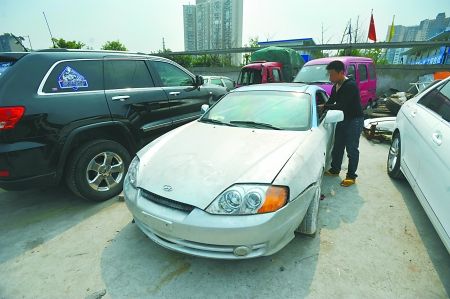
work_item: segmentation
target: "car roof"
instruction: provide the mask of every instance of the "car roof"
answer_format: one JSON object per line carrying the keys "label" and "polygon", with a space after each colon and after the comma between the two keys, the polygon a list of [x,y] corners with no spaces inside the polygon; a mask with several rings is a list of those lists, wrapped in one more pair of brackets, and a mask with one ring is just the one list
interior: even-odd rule
{"label": "car roof", "polygon": [[373,62],[372,59],[366,57],[346,56],[340,56],[338,57],[329,57],[316,59],[308,61],[305,65],[327,64],[331,62],[336,60],[341,61],[344,63],[355,62],[366,62],[368,63]]}
{"label": "car roof", "polygon": [[301,83],[268,83],[264,84],[257,84],[245,86],[239,88],[230,92],[235,92],[258,91],[280,91],[293,92],[308,93],[312,93],[317,90],[321,90],[321,88],[317,86],[313,85],[309,85]]}
{"label": "car roof", "polygon": [[[101,59],[105,57],[112,58],[143,58],[147,59],[168,60],[162,57],[149,55],[144,53],[137,53],[120,51],[96,50],[89,50],[67,49],[43,49],[45,50],[40,50],[28,52],[25,52],[21,55],[40,56],[51,56],[51,57],[59,60],[64,59]],[[0,53],[1,57],[1,54],[5,54],[5,56],[11,56],[6,53]]]}

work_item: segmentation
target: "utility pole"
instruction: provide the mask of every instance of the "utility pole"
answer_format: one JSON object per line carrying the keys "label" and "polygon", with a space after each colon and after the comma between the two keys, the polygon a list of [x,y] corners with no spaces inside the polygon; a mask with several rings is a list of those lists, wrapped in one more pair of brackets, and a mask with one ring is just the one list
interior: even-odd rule
{"label": "utility pole", "polygon": [[47,20],[45,13],[43,11],[44,18],[46,22],[48,28],[52,43],[54,47],[55,49],[56,47],[56,46],[53,36],[51,32],[50,27]]}
{"label": "utility pole", "polygon": [[164,37],[162,38],[163,48],[163,52],[166,52],[165,41]]}
{"label": "utility pole", "polygon": [[357,43],[358,42],[357,38],[359,29],[359,16],[358,14],[357,20],[355,32],[354,43]]}

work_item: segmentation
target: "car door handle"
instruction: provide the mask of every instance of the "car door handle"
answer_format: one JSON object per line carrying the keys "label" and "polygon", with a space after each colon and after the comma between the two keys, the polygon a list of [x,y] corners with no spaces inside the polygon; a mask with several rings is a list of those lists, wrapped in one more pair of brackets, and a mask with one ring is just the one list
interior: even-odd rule
{"label": "car door handle", "polygon": [[112,96],[112,101],[119,101],[123,102],[129,99],[131,97],[129,96],[114,96],[113,98]]}
{"label": "car door handle", "polygon": [[435,144],[439,146],[442,144],[442,136],[440,132],[436,132],[432,134],[432,139]]}
{"label": "car door handle", "polygon": [[170,92],[169,95],[172,96],[177,96],[181,93],[179,92]]}
{"label": "car door handle", "polygon": [[411,117],[415,117],[417,115],[417,111],[415,110],[410,113]]}

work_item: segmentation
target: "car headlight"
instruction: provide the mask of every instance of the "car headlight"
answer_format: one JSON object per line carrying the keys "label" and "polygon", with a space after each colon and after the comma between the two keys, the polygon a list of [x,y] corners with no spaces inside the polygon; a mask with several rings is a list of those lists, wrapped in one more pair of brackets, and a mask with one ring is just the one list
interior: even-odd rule
{"label": "car headlight", "polygon": [[212,214],[233,215],[248,215],[273,212],[284,206],[288,200],[289,189],[284,186],[258,185],[253,184],[239,184],[229,188],[217,197],[205,211]]}
{"label": "car headlight", "polygon": [[137,196],[137,176],[139,168],[139,164],[140,162],[138,157],[136,156],[132,161],[129,166],[128,171],[125,177],[123,189],[125,194],[125,197],[130,200],[135,200]]}

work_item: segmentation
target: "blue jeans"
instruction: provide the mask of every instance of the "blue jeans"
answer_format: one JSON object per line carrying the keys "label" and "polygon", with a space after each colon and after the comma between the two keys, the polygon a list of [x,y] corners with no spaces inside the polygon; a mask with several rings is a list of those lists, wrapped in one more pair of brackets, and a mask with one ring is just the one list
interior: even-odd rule
{"label": "blue jeans", "polygon": [[363,117],[359,117],[347,120],[337,123],[335,133],[335,139],[333,148],[332,153],[332,158],[331,169],[335,172],[340,172],[343,159],[344,151],[345,149],[349,160],[348,167],[347,178],[355,179],[357,176],[356,171],[358,166],[359,158],[359,140],[363,127],[364,121]]}

